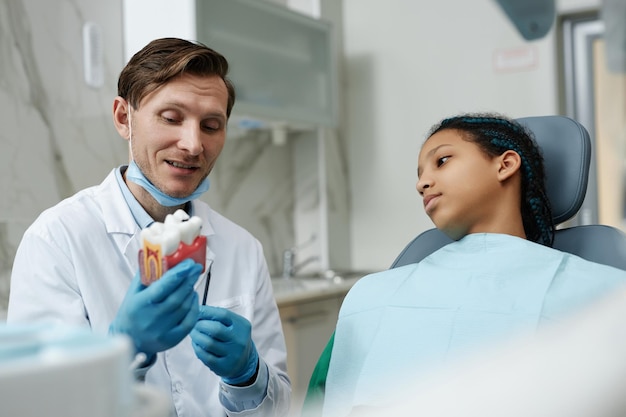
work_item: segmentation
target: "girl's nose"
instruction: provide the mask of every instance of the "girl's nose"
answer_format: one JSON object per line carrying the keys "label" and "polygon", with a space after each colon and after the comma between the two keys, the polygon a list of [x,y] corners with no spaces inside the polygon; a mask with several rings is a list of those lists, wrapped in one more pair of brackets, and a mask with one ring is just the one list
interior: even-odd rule
{"label": "girl's nose", "polygon": [[423,194],[425,190],[431,186],[431,183],[423,174],[418,180],[416,184],[416,190],[417,190],[419,194]]}

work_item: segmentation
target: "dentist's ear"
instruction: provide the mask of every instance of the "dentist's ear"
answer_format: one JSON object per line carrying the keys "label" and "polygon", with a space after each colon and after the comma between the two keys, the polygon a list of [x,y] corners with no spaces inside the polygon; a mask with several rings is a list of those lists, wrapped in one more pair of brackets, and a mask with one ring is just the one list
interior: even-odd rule
{"label": "dentist's ear", "polygon": [[114,99],[113,106],[113,120],[115,127],[119,134],[123,139],[130,140],[131,129],[130,128],[130,104],[123,97],[118,96]]}

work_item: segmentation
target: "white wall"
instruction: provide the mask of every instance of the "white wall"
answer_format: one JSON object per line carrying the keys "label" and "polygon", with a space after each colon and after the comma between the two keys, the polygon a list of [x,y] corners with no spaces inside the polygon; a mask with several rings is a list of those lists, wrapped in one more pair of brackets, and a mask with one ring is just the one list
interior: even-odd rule
{"label": "white wall", "polygon": [[175,8],[170,0],[152,0],[148,1],[128,0],[122,0],[123,31],[124,47],[124,64],[128,61],[134,54],[154,39],[166,36],[179,37],[185,39],[196,40],[195,11],[195,2],[191,0],[177,0]]}
{"label": "white wall", "polygon": [[[434,226],[423,211],[421,199],[415,191],[417,154],[429,128],[444,117],[467,111],[496,111],[512,117],[558,113],[557,53],[555,27],[541,40],[526,43],[493,0],[441,0],[428,2],[399,0],[344,0],[345,83],[346,107],[345,123],[350,155],[349,166],[352,228],[351,235],[352,262],[355,269],[386,269],[406,244],[417,234]],[[535,57],[530,67],[502,70],[496,69],[494,57],[502,53],[513,53],[518,50]],[[556,4],[560,11],[571,11],[593,7],[599,1],[567,0]]]}

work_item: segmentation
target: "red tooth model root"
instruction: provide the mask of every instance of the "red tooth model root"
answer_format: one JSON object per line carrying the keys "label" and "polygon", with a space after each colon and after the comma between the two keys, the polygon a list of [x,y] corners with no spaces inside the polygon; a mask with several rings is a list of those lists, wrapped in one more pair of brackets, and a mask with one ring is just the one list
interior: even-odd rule
{"label": "red tooth model root", "polygon": [[189,246],[181,241],[176,251],[170,255],[162,255],[161,244],[153,244],[144,240],[144,246],[139,252],[139,264],[142,283],[146,286],[157,280],[167,271],[185,259],[189,258],[202,265],[204,273],[205,268],[206,252],[206,236],[199,235]]}

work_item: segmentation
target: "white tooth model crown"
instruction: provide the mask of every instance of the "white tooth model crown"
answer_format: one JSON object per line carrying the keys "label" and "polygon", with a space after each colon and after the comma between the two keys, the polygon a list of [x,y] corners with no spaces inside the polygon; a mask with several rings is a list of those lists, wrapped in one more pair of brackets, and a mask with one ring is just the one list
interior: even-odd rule
{"label": "white tooth model crown", "polygon": [[142,230],[140,235],[143,245],[139,253],[139,262],[142,284],[148,285],[162,276],[166,271],[185,259],[190,258],[204,267],[206,258],[206,237],[199,234],[203,221],[197,216],[190,217],[185,211],[179,209],[173,214],[167,215],[163,223],[157,222]]}

